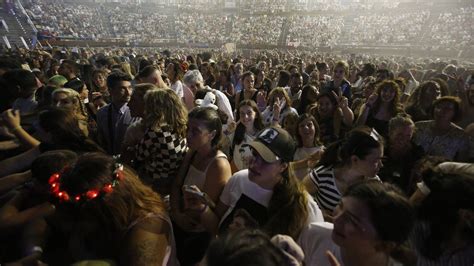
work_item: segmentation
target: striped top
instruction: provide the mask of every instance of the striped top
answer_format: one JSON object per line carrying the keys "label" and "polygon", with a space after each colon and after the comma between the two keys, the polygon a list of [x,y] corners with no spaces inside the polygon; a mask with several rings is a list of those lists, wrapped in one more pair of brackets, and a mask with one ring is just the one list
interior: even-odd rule
{"label": "striped top", "polygon": [[310,178],[317,188],[317,192],[314,198],[320,207],[325,210],[332,212],[340,202],[342,195],[338,189],[336,183],[334,173],[334,168],[331,166],[320,166],[311,171]]}

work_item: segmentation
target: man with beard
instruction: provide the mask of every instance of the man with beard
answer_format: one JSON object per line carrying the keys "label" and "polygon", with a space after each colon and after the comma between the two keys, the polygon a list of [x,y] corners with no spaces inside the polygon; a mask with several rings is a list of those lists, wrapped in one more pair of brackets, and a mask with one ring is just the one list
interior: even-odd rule
{"label": "man with beard", "polygon": [[297,106],[296,105],[300,100],[303,84],[303,78],[301,74],[297,72],[291,75],[290,84],[288,85],[290,85],[287,91],[289,96],[293,103],[295,103],[293,107]]}
{"label": "man with beard", "polygon": [[107,84],[111,98],[111,103],[100,109],[97,114],[97,118],[99,141],[103,148],[111,155],[120,154],[121,146],[125,132],[128,127],[134,120],[131,115],[128,103],[130,100],[133,89],[131,84],[132,78],[126,73],[119,71],[114,71],[107,77]]}

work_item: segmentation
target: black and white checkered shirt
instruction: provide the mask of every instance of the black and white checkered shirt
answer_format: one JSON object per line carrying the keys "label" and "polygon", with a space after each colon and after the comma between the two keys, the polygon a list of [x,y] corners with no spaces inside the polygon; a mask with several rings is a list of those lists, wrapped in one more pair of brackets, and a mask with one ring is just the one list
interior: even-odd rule
{"label": "black and white checkered shirt", "polygon": [[157,131],[149,128],[146,130],[143,139],[137,144],[136,155],[138,163],[142,165],[148,177],[154,179],[165,179],[176,176],[179,167],[183,159],[187,149],[186,138],[179,137],[176,133],[168,131],[168,126],[161,126]]}

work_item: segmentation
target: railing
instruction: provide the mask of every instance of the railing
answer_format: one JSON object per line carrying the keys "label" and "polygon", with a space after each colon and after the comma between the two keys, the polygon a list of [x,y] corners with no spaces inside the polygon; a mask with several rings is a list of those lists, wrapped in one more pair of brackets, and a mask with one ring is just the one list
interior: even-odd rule
{"label": "railing", "polygon": [[33,32],[36,33],[38,32],[35,25],[34,24],[26,11],[23,6],[20,0],[16,0],[16,2],[18,6],[21,11],[21,12],[26,18],[28,24],[32,29]]}

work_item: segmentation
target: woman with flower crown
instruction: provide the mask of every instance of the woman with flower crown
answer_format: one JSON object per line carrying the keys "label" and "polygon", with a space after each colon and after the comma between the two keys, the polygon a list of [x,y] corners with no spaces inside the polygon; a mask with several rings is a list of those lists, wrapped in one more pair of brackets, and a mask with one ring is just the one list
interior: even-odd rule
{"label": "woman with flower crown", "polygon": [[112,157],[98,153],[88,153],[79,157],[74,165],[52,175],[49,181],[51,192],[55,201],[58,216],[52,228],[61,228],[66,254],[60,254],[66,259],[60,263],[69,263],[87,260],[100,260],[119,265],[176,265],[173,231],[169,217],[159,196],[150,188],[142,183],[134,172],[128,168],[116,163]]}

